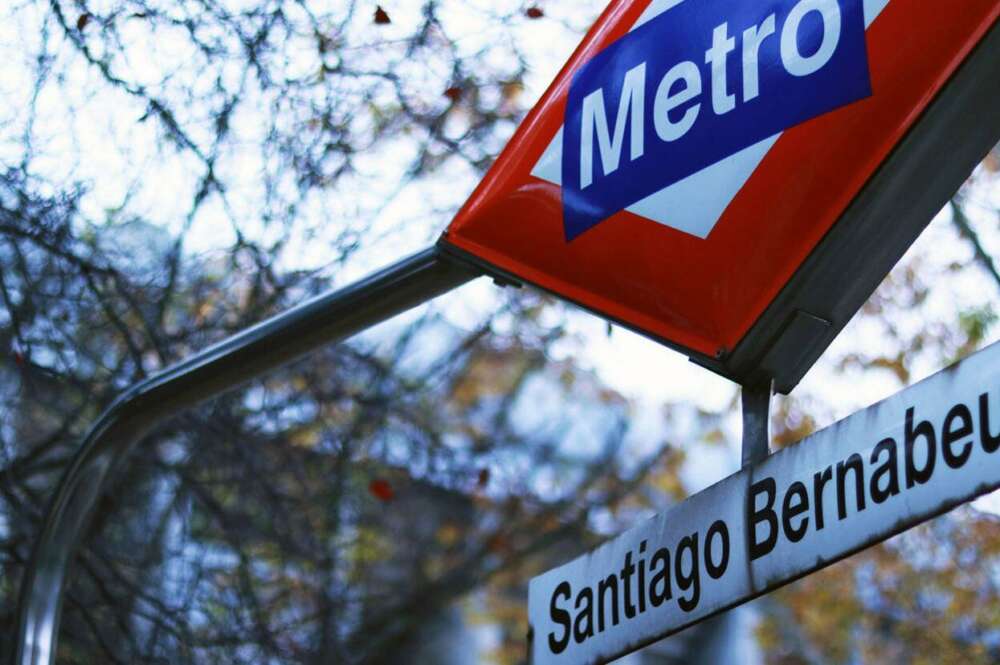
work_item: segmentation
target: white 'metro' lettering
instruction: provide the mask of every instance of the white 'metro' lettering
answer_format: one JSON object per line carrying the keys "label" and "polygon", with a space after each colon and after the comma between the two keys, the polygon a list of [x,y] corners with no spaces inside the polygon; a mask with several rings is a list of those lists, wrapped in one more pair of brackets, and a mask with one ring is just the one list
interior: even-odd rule
{"label": "white 'metro' lettering", "polygon": [[613,139],[610,135],[602,88],[588,95],[583,101],[582,110],[582,123],[584,129],[581,140],[581,189],[588,187],[593,182],[593,134],[597,132],[604,174],[609,175],[619,167],[628,115],[631,107],[631,128],[630,156],[633,161],[641,157],[644,150],[644,118],[646,63],[642,63],[627,72],[624,78]]}
{"label": "white 'metro' lettering", "polygon": [[[823,67],[832,57],[839,43],[842,23],[840,7],[837,0],[802,0],[792,10],[784,26],[781,37],[781,57],[784,67],[790,74],[800,77],[811,75]],[[823,40],[818,50],[810,56],[804,58],[800,52],[797,38],[802,21],[811,12],[819,12],[823,19],[824,29]]]}
{"label": "white 'metro' lettering", "polygon": [[[654,107],[654,123],[657,134],[662,141],[675,141],[688,132],[694,124],[700,111],[701,103],[695,104],[689,107],[679,121],[675,122],[670,119],[670,112],[698,97],[702,94],[702,80],[697,65],[690,61],[684,61],[670,69],[661,81],[656,92]],[[682,86],[675,89],[677,82],[683,82]]]}
{"label": "white 'metro' lettering", "polygon": [[[583,100],[581,118],[580,188],[585,189],[594,183],[594,137],[596,133],[603,175],[608,176],[619,168],[627,128],[629,132],[630,160],[635,161],[643,156],[645,134],[646,66],[645,61],[625,73],[613,129],[609,126],[603,87],[589,94]],[[780,37],[780,57],[784,69],[793,76],[802,77],[814,74],[830,62],[840,42],[843,20],[838,0],[800,0],[791,10],[782,27]],[[694,61],[682,61],[669,69],[660,79],[653,101],[653,125],[659,139],[665,142],[677,141],[689,132],[695,124],[702,108],[703,74]],[[705,52],[705,63],[709,68],[712,108],[716,115],[725,115],[737,107],[737,93],[730,90],[728,78],[728,57],[736,48],[736,38],[730,35],[728,22],[714,28],[711,47]],[[761,96],[759,52],[766,39],[776,36],[776,14],[770,14],[759,24],[742,31],[742,102],[747,103]],[[813,54],[803,55],[799,45],[799,36],[804,19],[812,13],[818,13],[823,23],[823,37],[819,48]]]}
{"label": "white 'metro' lettering", "polygon": [[728,36],[728,22],[714,28],[712,45],[706,53],[705,62],[711,66],[712,96],[713,111],[718,115],[728,113],[736,108],[736,96],[728,92],[727,71],[727,62],[728,56],[735,48],[735,38]]}

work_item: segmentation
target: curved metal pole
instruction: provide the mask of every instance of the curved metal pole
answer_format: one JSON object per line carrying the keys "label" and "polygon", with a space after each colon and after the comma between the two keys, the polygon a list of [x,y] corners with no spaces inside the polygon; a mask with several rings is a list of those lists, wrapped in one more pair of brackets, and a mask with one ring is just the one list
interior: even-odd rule
{"label": "curved metal pole", "polygon": [[96,502],[111,472],[145,434],[162,420],[332,342],[339,341],[453,289],[478,276],[477,272],[432,248],[396,263],[357,283],[320,296],[234,336],[132,387],[115,401],[95,422],[63,477],[51,502],[21,586],[14,665],[51,665],[55,656],[64,583],[82,531],[89,523]]}

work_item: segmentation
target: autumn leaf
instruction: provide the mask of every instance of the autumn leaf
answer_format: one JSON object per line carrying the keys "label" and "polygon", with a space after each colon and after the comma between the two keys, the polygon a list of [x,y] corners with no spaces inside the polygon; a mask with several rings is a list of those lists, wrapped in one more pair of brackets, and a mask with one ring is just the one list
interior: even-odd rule
{"label": "autumn leaf", "polygon": [[92,15],[88,13],[84,13],[79,16],[76,23],[76,27],[79,31],[83,31],[90,21],[92,17]]}
{"label": "autumn leaf", "polygon": [[505,101],[510,102],[516,101],[524,91],[524,86],[522,82],[518,81],[505,82],[502,88],[502,95]]}
{"label": "autumn leaf", "polygon": [[392,487],[389,482],[383,479],[373,479],[369,485],[369,492],[376,498],[384,502],[390,502],[394,497],[394,492]]}
{"label": "autumn leaf", "polygon": [[455,383],[452,396],[457,406],[467,408],[479,402],[482,397],[509,394],[518,384],[532,365],[534,358],[519,348],[502,350],[486,349],[480,352],[469,360],[464,376],[460,377]]}
{"label": "autumn leaf", "polygon": [[506,535],[501,532],[497,532],[488,538],[486,542],[487,549],[493,553],[504,554],[510,551],[511,545]]}
{"label": "autumn leaf", "polygon": [[993,174],[1000,173],[1000,150],[996,149],[988,153],[983,163],[984,168],[990,173]]}
{"label": "autumn leaf", "polygon": [[379,5],[376,8],[374,15],[374,23],[378,25],[383,25],[390,24],[391,20],[388,13]]}
{"label": "autumn leaf", "polygon": [[544,12],[541,8],[536,5],[528,8],[525,10],[525,14],[528,18],[533,19],[539,19],[544,17]]}
{"label": "autumn leaf", "polygon": [[869,365],[870,367],[888,370],[895,375],[902,385],[907,385],[910,381],[910,372],[906,362],[907,358],[905,352],[901,352],[892,357],[881,356],[870,360]]}
{"label": "autumn leaf", "polygon": [[438,530],[436,536],[439,543],[445,547],[452,547],[458,543],[462,537],[462,531],[456,524],[451,523],[441,526]]}
{"label": "autumn leaf", "polygon": [[457,103],[461,98],[463,93],[461,88],[457,86],[451,86],[444,91],[444,96],[448,98],[452,103]]}
{"label": "autumn leaf", "polygon": [[969,339],[974,346],[986,338],[990,330],[1000,319],[998,315],[988,303],[986,306],[961,312],[959,315],[959,326]]}

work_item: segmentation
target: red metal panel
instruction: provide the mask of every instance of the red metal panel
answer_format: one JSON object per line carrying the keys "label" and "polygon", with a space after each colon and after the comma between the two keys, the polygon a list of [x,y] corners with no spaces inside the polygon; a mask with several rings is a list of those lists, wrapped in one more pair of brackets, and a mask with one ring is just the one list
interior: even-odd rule
{"label": "red metal panel", "polygon": [[650,1],[613,0],[445,233],[444,241],[500,269],[663,340],[709,357],[733,349],[898,143],[952,74],[1000,15],[998,0],[969,0],[944,4],[918,0],[891,0],[866,33],[873,96],[786,130],[726,209],[709,235],[704,240],[623,210],[569,243],[564,235],[561,188],[530,174],[563,122],[571,79],[580,67],[629,31]]}

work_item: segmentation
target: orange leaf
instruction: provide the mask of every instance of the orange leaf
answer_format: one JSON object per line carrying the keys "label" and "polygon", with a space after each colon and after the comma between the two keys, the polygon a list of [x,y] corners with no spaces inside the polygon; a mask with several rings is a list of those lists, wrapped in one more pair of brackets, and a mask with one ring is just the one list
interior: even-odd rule
{"label": "orange leaf", "polygon": [[461,98],[463,93],[461,88],[457,86],[451,86],[444,91],[444,96],[446,97],[454,103],[457,103]]}
{"label": "orange leaf", "polygon": [[391,20],[388,14],[381,6],[377,6],[375,12],[374,16],[374,20],[375,24],[381,25],[390,24]]}
{"label": "orange leaf", "polygon": [[526,9],[525,14],[528,18],[533,19],[539,19],[544,16],[544,12],[541,8],[536,5]]}
{"label": "orange leaf", "polygon": [[394,492],[389,482],[383,479],[373,479],[369,485],[369,491],[373,496],[382,501],[385,502],[391,501],[394,497]]}
{"label": "orange leaf", "polygon": [[502,533],[497,532],[488,538],[486,544],[487,548],[492,552],[502,554],[509,552],[511,548],[508,538]]}
{"label": "orange leaf", "polygon": [[1000,150],[995,150],[988,153],[983,163],[985,169],[990,173],[996,173],[1000,172]]}
{"label": "orange leaf", "polygon": [[79,17],[76,23],[76,26],[79,31],[82,31],[88,24],[92,18],[91,14],[87,13],[82,13]]}

